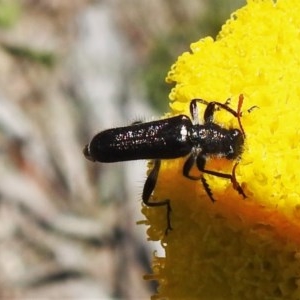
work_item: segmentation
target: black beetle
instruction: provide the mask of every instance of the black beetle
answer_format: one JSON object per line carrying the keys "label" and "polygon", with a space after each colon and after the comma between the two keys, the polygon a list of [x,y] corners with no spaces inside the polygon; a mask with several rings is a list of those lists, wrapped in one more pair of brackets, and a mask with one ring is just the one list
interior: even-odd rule
{"label": "black beetle", "polygon": [[[245,198],[246,196],[235,177],[235,169],[238,163],[235,164],[232,170],[232,174],[228,174],[205,169],[207,159],[212,157],[225,158],[229,160],[238,160],[242,153],[245,139],[245,134],[240,121],[243,98],[240,94],[237,112],[229,107],[230,98],[224,104],[216,101],[208,102],[202,99],[193,99],[190,104],[190,110],[191,118],[186,115],[180,115],[160,120],[145,123],[137,122],[129,126],[109,129],[101,132],[94,136],[90,143],[86,145],[83,151],[86,158],[92,161],[97,161],[107,163],[122,161],[145,159],[150,159],[154,160],[154,166],[147,178],[144,187],[142,197],[144,203],[148,206],[167,206],[167,226],[166,233],[171,229],[170,214],[171,208],[169,199],[157,202],[149,201],[156,184],[162,159],[174,159],[187,156],[186,160],[183,167],[183,175],[192,180],[201,180],[205,190],[212,202],[215,201],[213,194],[202,174],[207,174],[231,180],[234,188]],[[214,116],[215,110],[223,109],[236,117],[240,128],[236,128],[228,129],[214,122]],[[206,105],[203,117],[203,123],[199,124],[197,102]],[[198,177],[190,174],[191,169],[195,164],[201,173]]]}

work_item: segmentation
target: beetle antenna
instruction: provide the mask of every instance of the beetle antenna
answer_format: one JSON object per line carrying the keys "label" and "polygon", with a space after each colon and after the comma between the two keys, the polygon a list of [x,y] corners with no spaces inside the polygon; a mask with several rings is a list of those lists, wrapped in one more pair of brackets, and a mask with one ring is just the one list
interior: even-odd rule
{"label": "beetle antenna", "polygon": [[241,122],[241,118],[242,114],[241,110],[243,103],[244,98],[243,94],[240,94],[238,103],[237,114],[237,121],[238,119],[239,126],[244,137],[244,139],[246,135]]}

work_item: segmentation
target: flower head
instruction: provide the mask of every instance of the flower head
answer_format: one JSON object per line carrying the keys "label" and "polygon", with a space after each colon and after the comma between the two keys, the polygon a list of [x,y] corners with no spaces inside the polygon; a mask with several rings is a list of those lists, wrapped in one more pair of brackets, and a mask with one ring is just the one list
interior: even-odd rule
{"label": "flower head", "polygon": [[[234,173],[247,198],[243,198],[235,189],[230,180],[206,174],[204,176],[216,200],[213,204],[200,181],[190,180],[182,175],[182,169],[186,158],[162,161],[159,177],[152,200],[170,199],[172,210],[171,219],[173,230],[166,237],[164,233],[166,222],[164,208],[142,208],[151,226],[148,231],[151,240],[162,239],[166,253],[166,258],[154,257],[152,277],[160,282],[157,298],[182,299],[300,299],[299,271],[300,267],[300,163],[299,139],[300,131],[299,117],[300,113],[300,2],[296,0],[249,0],[244,7],[236,11],[226,23],[215,40],[209,37],[192,44],[190,52],[183,53],[172,67],[166,80],[176,84],[170,94],[172,112],[167,116],[182,114],[190,115],[189,106],[192,99],[199,98],[209,101],[225,102],[230,97],[230,108],[237,110],[240,94],[244,97],[241,120],[246,135],[244,149]],[[235,161],[213,157],[207,161],[205,168],[231,174]],[[228,128],[239,128],[238,119],[221,109],[215,113],[214,122]],[[206,106],[199,106],[201,119]],[[196,167],[192,172],[200,174]],[[250,107],[258,107],[248,112]]]}

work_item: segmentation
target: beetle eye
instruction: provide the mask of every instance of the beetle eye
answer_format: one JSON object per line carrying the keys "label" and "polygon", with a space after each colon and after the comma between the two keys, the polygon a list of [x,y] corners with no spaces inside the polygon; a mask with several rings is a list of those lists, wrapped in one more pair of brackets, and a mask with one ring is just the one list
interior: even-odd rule
{"label": "beetle eye", "polygon": [[242,136],[242,135],[241,131],[237,129],[233,129],[231,134],[233,135],[231,136],[235,138],[236,137]]}

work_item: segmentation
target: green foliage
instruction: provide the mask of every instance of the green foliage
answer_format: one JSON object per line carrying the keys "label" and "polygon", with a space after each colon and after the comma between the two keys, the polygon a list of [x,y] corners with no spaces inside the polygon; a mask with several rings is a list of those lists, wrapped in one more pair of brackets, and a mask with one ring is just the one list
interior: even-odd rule
{"label": "green foliage", "polygon": [[3,48],[12,55],[16,56],[17,57],[35,62],[45,66],[46,67],[53,67],[56,61],[56,58],[54,54],[50,52],[46,51],[40,51],[20,46],[8,45],[2,45]]}
{"label": "green foliage", "polygon": [[199,17],[196,21],[184,20],[178,20],[177,24],[173,29],[169,35],[162,35],[158,36],[150,54],[149,59],[143,70],[143,79],[146,86],[147,96],[150,102],[157,111],[164,112],[168,110],[168,95],[171,89],[170,85],[165,82],[165,78],[171,66],[182,52],[189,51],[189,47],[190,43],[196,41],[205,36],[210,36],[215,37],[220,30],[223,23],[235,9],[243,5],[246,2],[242,0],[228,0],[224,1],[220,0],[206,0],[206,13],[203,17],[199,11]]}
{"label": "green foliage", "polygon": [[8,28],[14,25],[17,21],[20,15],[21,9],[20,4],[18,1],[10,0],[0,0],[0,27],[4,28]]}

